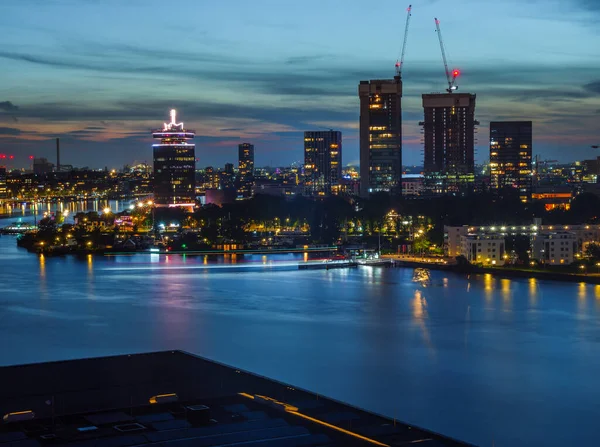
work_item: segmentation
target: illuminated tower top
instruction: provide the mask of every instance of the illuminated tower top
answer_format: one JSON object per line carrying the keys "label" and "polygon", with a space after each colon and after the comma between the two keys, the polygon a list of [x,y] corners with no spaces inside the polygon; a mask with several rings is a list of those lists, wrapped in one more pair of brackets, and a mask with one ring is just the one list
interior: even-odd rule
{"label": "illuminated tower top", "polygon": [[174,108],[170,112],[171,122],[165,123],[163,129],[153,130],[153,138],[160,139],[161,141],[161,145],[167,144],[168,145],[194,145],[186,141],[195,137],[195,131],[185,129],[183,122],[177,124],[176,116],[177,112]]}

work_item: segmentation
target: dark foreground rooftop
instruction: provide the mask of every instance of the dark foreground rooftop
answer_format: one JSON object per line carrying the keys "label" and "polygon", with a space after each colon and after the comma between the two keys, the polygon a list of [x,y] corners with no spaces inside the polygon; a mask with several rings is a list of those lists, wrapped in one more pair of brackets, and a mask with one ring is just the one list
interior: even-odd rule
{"label": "dark foreground rooftop", "polygon": [[370,445],[397,446],[415,443],[423,447],[462,446],[466,444],[331,400],[303,390],[179,351],[153,353],[26,365],[0,368],[0,410],[4,418],[0,431],[0,447],[131,447],[135,446],[172,447],[246,446],[251,447],[309,446],[357,446]]}

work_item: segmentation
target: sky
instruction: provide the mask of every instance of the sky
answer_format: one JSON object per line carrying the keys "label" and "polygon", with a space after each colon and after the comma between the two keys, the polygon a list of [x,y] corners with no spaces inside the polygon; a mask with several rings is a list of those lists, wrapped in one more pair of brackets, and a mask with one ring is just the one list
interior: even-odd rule
{"label": "sky", "polygon": [[[180,0],[176,2],[149,0],[4,0],[0,1],[0,154],[14,155],[8,166],[26,167],[30,155],[55,159],[55,137],[61,137],[61,163],[80,166],[117,168],[127,164],[152,160],[150,131],[168,121],[169,109],[176,108],[179,120],[196,132],[198,167],[236,162],[239,142],[255,143],[257,166],[280,166],[303,160],[303,131],[335,129],[343,132],[343,164],[358,164],[358,105],[357,86],[360,80],[391,78],[401,49],[408,3],[389,0],[304,0],[296,3],[290,0]],[[419,122],[423,117],[420,94],[444,91],[446,80],[433,17],[439,18],[451,69],[460,68],[459,92],[477,93],[477,162],[488,159],[489,120],[532,120],[534,124],[534,156],[562,161],[590,158],[600,154],[589,146],[600,144],[600,0],[414,0],[403,74],[403,125],[404,163],[422,164],[422,148]]]}

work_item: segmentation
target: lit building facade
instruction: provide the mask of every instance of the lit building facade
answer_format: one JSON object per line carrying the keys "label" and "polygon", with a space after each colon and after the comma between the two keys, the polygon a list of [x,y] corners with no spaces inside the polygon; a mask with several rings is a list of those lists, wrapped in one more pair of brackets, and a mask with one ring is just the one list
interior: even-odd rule
{"label": "lit building facade", "polygon": [[171,109],[171,123],[165,123],[163,129],[153,131],[153,137],[161,142],[153,145],[154,177],[154,203],[158,206],[179,207],[177,206],[193,207],[195,203],[195,145],[188,142],[195,137],[194,131],[186,130],[183,123],[176,123],[176,111]]}
{"label": "lit building facade", "polygon": [[306,195],[313,196],[322,196],[339,193],[342,177],[342,135],[340,131],[328,130],[330,131],[310,131],[304,132],[304,191]]}
{"label": "lit building facade", "polygon": [[[488,236],[492,238],[503,238],[520,235],[529,237],[532,242],[533,247],[536,237],[556,233],[572,235],[576,245],[576,249],[572,252],[572,256],[585,252],[589,244],[595,244],[600,243],[600,225],[585,224],[571,225],[542,225],[539,221],[529,225],[514,226],[501,224],[488,226],[444,226],[444,247],[445,255],[449,257],[454,257],[464,254],[463,249],[463,238],[471,236]],[[534,251],[534,258],[541,260],[539,253]],[[558,263],[560,264],[560,257],[558,257]],[[558,255],[560,250],[555,253]]]}
{"label": "lit building facade", "polygon": [[556,265],[565,264],[567,265],[573,263],[579,248],[577,236],[574,232],[562,231],[546,232],[538,234],[533,237],[532,252],[533,258],[542,263]]}
{"label": "lit building facade", "polygon": [[372,193],[383,191],[398,194],[402,194],[402,111],[401,107],[402,91],[402,82],[399,76],[395,76],[393,80],[379,80],[361,81],[358,88],[360,103],[360,188],[361,196],[365,197]]}
{"label": "lit building facade", "polygon": [[422,103],[424,110],[424,120],[419,124],[423,127],[424,143],[424,162],[425,188],[429,193],[438,194],[453,193],[473,189],[475,181],[474,151],[475,141],[475,128],[478,123],[475,119],[475,105],[476,95],[467,93],[446,93],[442,94],[422,94]]}
{"label": "lit building facade", "polygon": [[252,186],[254,179],[254,145],[247,143],[238,144],[238,194],[244,197],[248,197],[251,196],[252,190]]}
{"label": "lit building facade", "polygon": [[5,167],[4,166],[0,166],[0,202],[1,204],[3,200],[7,198],[8,194],[7,187],[7,172]]}
{"label": "lit building facade", "polygon": [[518,191],[520,200],[524,202],[530,202],[532,191],[532,121],[507,121],[503,122],[490,122],[490,172],[491,190],[500,195],[504,188],[513,188]]}
{"label": "lit building facade", "polygon": [[505,240],[503,236],[499,235],[469,235],[462,236],[460,241],[461,245],[460,254],[466,257],[470,263],[474,263],[488,265],[504,265],[505,261]]}

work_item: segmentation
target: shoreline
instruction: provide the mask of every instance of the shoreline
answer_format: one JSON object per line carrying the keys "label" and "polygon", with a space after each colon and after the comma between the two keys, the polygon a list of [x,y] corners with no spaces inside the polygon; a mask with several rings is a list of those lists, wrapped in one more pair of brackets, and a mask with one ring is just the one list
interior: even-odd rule
{"label": "shoreline", "polygon": [[450,272],[462,274],[491,274],[498,277],[515,278],[529,278],[567,282],[581,282],[593,284],[600,284],[600,275],[586,274],[580,274],[561,272],[515,269],[500,267],[481,267],[470,265],[466,266],[462,266],[447,264],[441,264],[413,261],[406,261],[395,259],[396,264],[403,267],[423,268],[427,268],[431,270],[444,270]]}

